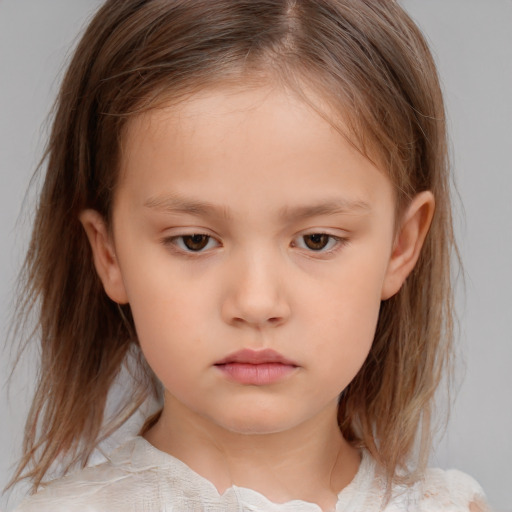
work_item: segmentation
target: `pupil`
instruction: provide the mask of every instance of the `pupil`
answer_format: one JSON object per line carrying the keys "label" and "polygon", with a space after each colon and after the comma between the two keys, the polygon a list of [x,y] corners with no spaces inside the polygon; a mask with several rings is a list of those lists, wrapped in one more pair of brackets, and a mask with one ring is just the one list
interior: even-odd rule
{"label": "pupil", "polygon": [[198,234],[196,235],[184,236],[183,239],[184,243],[188,249],[195,251],[201,250],[207,245],[209,236],[205,235]]}
{"label": "pupil", "polygon": [[307,247],[313,250],[321,250],[328,244],[329,236],[325,234],[314,234],[312,235],[306,235],[305,239]]}

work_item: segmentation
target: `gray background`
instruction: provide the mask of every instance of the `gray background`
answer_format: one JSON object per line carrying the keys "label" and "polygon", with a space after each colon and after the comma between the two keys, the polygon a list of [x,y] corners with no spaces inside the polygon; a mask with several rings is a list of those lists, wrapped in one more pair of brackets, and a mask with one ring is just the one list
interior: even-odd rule
{"label": "gray background", "polygon": [[[483,486],[493,507],[500,512],[512,512],[512,329],[512,236],[511,232],[512,158],[512,0],[403,0],[403,4],[427,34],[439,64],[449,115],[455,176],[463,207],[459,203],[456,214],[457,232],[466,272],[466,293],[459,287],[457,305],[461,323],[459,377],[461,385],[446,434],[432,455],[432,465],[456,467],[474,476]],[[13,286],[30,228],[30,217],[19,212],[32,173],[40,157],[46,133],[45,119],[56,93],[64,62],[84,22],[99,4],[99,0],[0,0],[0,247],[0,333],[5,340],[13,298]],[[33,354],[26,358],[14,378],[9,401],[4,385],[11,363],[8,352],[0,352],[0,487],[8,480],[9,470],[20,450],[21,435],[34,373]],[[18,498],[14,495],[8,505],[5,496],[0,503],[0,509],[9,510]]]}

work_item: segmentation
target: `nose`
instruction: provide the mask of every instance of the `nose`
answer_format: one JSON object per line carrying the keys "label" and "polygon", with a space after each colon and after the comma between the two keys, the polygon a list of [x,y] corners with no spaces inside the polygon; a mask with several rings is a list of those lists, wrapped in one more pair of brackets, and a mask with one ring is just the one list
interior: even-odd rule
{"label": "nose", "polygon": [[290,315],[290,306],[286,286],[286,278],[283,266],[275,255],[259,251],[255,253],[242,255],[229,264],[227,284],[227,291],[222,306],[222,314],[224,321],[231,325],[242,327],[247,326],[260,329],[266,327],[276,327],[286,322]]}

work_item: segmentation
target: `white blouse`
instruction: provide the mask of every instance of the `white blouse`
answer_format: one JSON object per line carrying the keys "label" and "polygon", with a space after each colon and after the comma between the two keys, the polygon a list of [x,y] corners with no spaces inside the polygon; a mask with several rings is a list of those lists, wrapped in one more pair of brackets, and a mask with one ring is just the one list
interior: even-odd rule
{"label": "white blouse", "polygon": [[[321,512],[319,505],[297,500],[280,504],[274,503],[254,490],[233,486],[220,495],[211,482],[199,475],[178,459],[155,448],[142,437],[135,437],[113,452],[104,463],[84,469],[48,484],[40,491],[23,502],[15,512],[200,512],[253,512],[258,511],[281,512]],[[456,470],[429,469],[422,480],[409,487],[394,485],[391,499],[383,509],[386,482],[377,474],[375,461],[364,452],[360,467],[352,482],[339,493],[335,511],[340,512],[469,512],[471,502],[479,505],[474,510],[485,511],[483,490],[470,476]]]}

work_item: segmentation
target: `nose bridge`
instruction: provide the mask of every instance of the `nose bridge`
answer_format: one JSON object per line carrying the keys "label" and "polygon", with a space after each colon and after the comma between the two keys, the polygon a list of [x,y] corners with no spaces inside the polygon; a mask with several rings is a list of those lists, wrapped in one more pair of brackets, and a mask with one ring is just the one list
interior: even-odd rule
{"label": "nose bridge", "polygon": [[284,277],[286,262],[277,244],[272,244],[268,240],[263,244],[253,245],[241,248],[234,254],[228,270],[229,278],[229,291],[224,306],[226,318],[230,323],[234,322],[255,325],[276,324],[282,323],[290,313]]}

